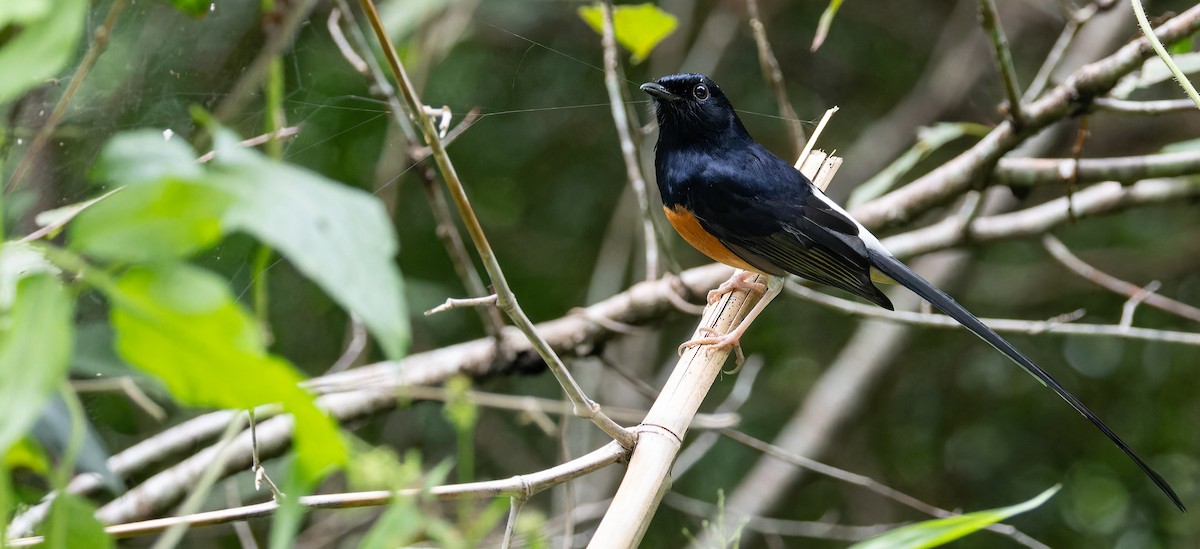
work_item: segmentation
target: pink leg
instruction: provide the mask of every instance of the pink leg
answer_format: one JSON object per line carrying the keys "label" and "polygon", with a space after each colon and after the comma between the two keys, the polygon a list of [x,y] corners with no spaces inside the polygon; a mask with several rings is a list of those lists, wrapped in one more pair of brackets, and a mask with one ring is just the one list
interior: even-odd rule
{"label": "pink leg", "polygon": [[707,295],[707,301],[710,305],[716,303],[724,295],[739,289],[747,289],[753,291],[762,292],[766,292],[766,286],[761,283],[749,281],[757,275],[753,272],[741,270],[737,270],[732,277],[723,283],[716,289],[710,291]]}
{"label": "pink leg", "polygon": [[[751,323],[782,290],[784,279],[772,276],[768,278],[764,295],[754,307],[738,325],[738,326],[725,335],[718,335],[712,329],[702,328],[702,332],[712,334],[709,336],[690,340],[679,346],[680,353],[686,348],[704,345],[712,345],[718,348],[727,348],[736,345]],[[730,279],[726,284],[732,283],[734,279]],[[758,283],[749,283],[759,286],[764,286]],[[746,284],[745,279],[740,282]]]}

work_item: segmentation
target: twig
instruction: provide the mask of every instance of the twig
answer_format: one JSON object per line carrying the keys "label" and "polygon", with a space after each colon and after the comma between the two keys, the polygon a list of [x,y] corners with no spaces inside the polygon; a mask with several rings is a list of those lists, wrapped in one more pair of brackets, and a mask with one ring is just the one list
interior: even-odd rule
{"label": "twig", "polygon": [[1149,297],[1156,295],[1155,293],[1161,286],[1160,281],[1152,281],[1143,288],[1139,292],[1128,299],[1123,306],[1121,318],[1118,327],[1128,330],[1132,325],[1133,317],[1138,306]]}
{"label": "twig", "polygon": [[502,549],[511,549],[518,515],[528,498],[515,496],[510,496],[510,510],[504,533],[504,537],[501,546]]}
{"label": "twig", "polygon": [[1120,114],[1141,115],[1148,115],[1153,116],[1186,112],[1196,112],[1195,104],[1189,99],[1136,101],[1105,97],[1107,98],[1097,98],[1093,103],[1097,110]]}
{"label": "twig", "polygon": [[1158,38],[1146,15],[1140,0],[1130,0],[1130,3],[1142,32],[1149,42],[1154,51],[1166,65],[1177,82],[1193,102],[1197,108],[1200,108],[1200,95],[1185,74],[1179,68]]}
{"label": "twig", "polygon": [[584,394],[552,347],[542,337],[521,308],[507,282],[497,259],[470,204],[456,171],[440,141],[431,119],[424,113],[422,104],[403,67],[371,0],[359,0],[380,43],[408,107],[408,112],[420,121],[428,144],[460,215],[491,279],[498,298],[498,307],[506,313],[526,336],[554,375],[575,407],[576,415],[590,420],[625,447],[630,448],[635,443],[633,434],[610,419],[601,411],[598,405]]}
{"label": "twig", "polygon": [[356,363],[363,355],[366,350],[369,339],[365,324],[355,314],[350,314],[348,320],[349,339],[342,353],[337,360],[325,373],[330,374],[346,370]]}
{"label": "twig", "polygon": [[613,20],[612,0],[604,0],[600,5],[603,18],[602,46],[604,53],[604,64],[605,82],[613,118],[615,123],[627,177],[637,199],[642,216],[643,241],[645,249],[645,280],[657,279],[659,259],[658,246],[646,182],[643,176],[623,95],[620,88],[623,80],[619,72],[620,67]]}
{"label": "twig", "polygon": [[[230,421],[217,444],[218,451],[211,465],[204,471],[191,492],[180,508],[179,513],[184,516],[197,512],[206,499],[212,487],[218,479],[221,467],[230,456],[230,450],[233,441],[242,428],[244,415],[239,414]],[[185,522],[179,522],[166,529],[151,549],[170,549],[177,545],[187,531],[189,524]]]}
{"label": "twig", "polygon": [[[863,488],[871,492],[918,511],[939,518],[946,518],[960,514],[934,506],[877,481],[867,476],[852,473],[818,462],[732,429],[724,429],[719,432],[728,438],[790,464]],[[986,529],[1014,538],[1024,545],[1032,547],[1047,547],[1012,526],[1003,524],[993,524]]]}
{"label": "twig", "polygon": [[48,141],[50,136],[59,125],[70,103],[94,67],[98,58],[107,48],[109,38],[120,14],[129,5],[129,0],[115,0],[110,7],[103,23],[96,29],[93,41],[84,55],[63,94],[15,167],[5,187],[5,192],[10,193],[16,189]]}
{"label": "twig", "polygon": [[[1115,325],[1068,323],[1049,321],[1033,321],[1006,319],[980,318],[986,325],[1000,333],[1017,333],[1030,335],[1055,334],[1087,336],[1151,341],[1200,346],[1200,333],[1126,327]],[[790,282],[786,287],[789,293],[843,313],[922,326],[955,329],[962,328],[957,322],[945,315],[900,311],[891,311],[827,295]]]}
{"label": "twig", "polygon": [[839,109],[836,105],[826,110],[817,126],[814,130],[811,136],[805,144],[800,153],[795,164],[796,169],[800,169],[806,162],[810,153],[813,149],[823,130],[831,118]]}
{"label": "twig", "polygon": [[316,4],[316,0],[300,0],[294,3],[287,3],[290,9],[281,22],[273,28],[254,60],[242,71],[242,75],[215,110],[215,117],[220,120],[228,120],[241,110],[252,93],[261,87],[263,79],[267,77],[273,63],[291,42],[295,34],[306,21]]}
{"label": "twig", "polygon": [[[469,390],[461,393],[461,398],[476,405],[492,408],[528,412],[536,412],[544,414],[565,415],[571,414],[570,404],[559,400],[527,396],[506,395]],[[698,429],[722,429],[737,425],[740,421],[740,416],[734,412],[698,413],[691,424]],[[407,398],[411,399],[445,401],[451,398],[442,387],[418,386],[411,386],[398,389],[398,396],[402,399]],[[647,410],[617,407],[608,407],[610,417],[636,423],[647,414]]]}
{"label": "twig", "polygon": [[815,138],[806,140],[800,120],[788,97],[781,68],[766,34],[765,27],[761,19],[757,0],[746,0],[749,22],[757,48],[759,62],[763,79],[770,85],[780,112],[780,116],[784,119],[794,151],[801,160],[806,156],[801,152],[805,143],[815,142]]}
{"label": "twig", "polygon": [[1067,22],[1063,30],[1047,55],[1040,68],[1022,97],[1023,101],[1027,102],[1032,101],[1038,97],[1048,84],[1051,77],[1060,64],[1067,50],[1083,27],[1099,10],[1096,4],[1090,3],[1076,11],[1067,13]]}
{"label": "twig", "polygon": [[123,393],[136,405],[158,422],[164,422],[167,418],[166,412],[143,391],[131,377],[126,376],[108,378],[90,379],[77,379],[70,382],[73,389],[77,392],[88,392],[119,391]]}
{"label": "twig", "polygon": [[1196,322],[1200,322],[1200,308],[1195,307],[1153,292],[1146,295],[1145,290],[1132,283],[1119,279],[1100,270],[1085,262],[1075,255],[1059,239],[1047,233],[1042,239],[1042,244],[1055,260],[1085,279],[1099,286],[1131,299],[1142,294],[1146,304]]}
{"label": "twig", "polygon": [[458,308],[475,307],[487,307],[494,306],[497,301],[497,296],[494,294],[486,296],[473,298],[449,298],[442,304],[423,313],[428,316]]}
{"label": "twig", "polygon": [[336,46],[343,57],[356,71],[365,76],[371,77],[370,68],[367,63],[352,47],[342,31],[339,22],[343,12],[341,8],[332,9],[327,20],[327,29]]}
{"label": "twig", "polygon": [[[877,524],[866,526],[858,526],[844,525],[821,521],[803,521],[776,519],[754,515],[741,515],[746,520],[745,527],[760,533],[783,536],[844,541],[862,541],[882,534],[901,525],[899,524]],[[718,506],[708,502],[685,496],[677,492],[669,492],[664,498],[664,503],[678,510],[702,519],[710,519],[718,513]]]}
{"label": "twig", "polygon": [[[298,134],[300,130],[300,126],[293,126],[282,128],[243,140],[238,144],[247,148],[258,146],[271,141],[290,138]],[[196,163],[206,163],[214,159],[217,151],[213,150],[197,157]]]}
{"label": "twig", "polygon": [[994,0],[979,0],[979,6],[981,23],[990,38],[1008,100],[1008,111],[1014,125],[1019,129],[1023,124],[1023,109],[1020,89],[1009,45],[999,20],[999,16]]}

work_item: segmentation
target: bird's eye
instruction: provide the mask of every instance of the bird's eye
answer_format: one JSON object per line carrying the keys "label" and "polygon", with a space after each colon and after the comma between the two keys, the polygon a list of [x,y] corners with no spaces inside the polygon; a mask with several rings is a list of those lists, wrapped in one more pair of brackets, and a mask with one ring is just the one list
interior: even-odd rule
{"label": "bird's eye", "polygon": [[710,93],[707,87],[702,84],[697,84],[693,90],[693,94],[697,100],[704,101],[710,97]]}

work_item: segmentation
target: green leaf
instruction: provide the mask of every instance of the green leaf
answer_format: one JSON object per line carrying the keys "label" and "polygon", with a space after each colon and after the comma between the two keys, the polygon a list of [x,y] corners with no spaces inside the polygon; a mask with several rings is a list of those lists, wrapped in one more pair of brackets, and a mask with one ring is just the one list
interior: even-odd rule
{"label": "green leaf", "polygon": [[[631,61],[636,64],[644,60],[656,45],[672,33],[678,25],[677,18],[671,14],[662,10],[653,4],[646,3],[634,5],[618,5],[613,7],[613,21],[615,38],[619,44],[632,53]],[[599,34],[603,34],[603,14],[600,2],[590,6],[583,6],[578,9],[579,16]]]}
{"label": "green leaf", "polygon": [[183,180],[164,178],[152,183],[128,186],[121,192],[83,211],[68,227],[69,246],[92,257],[119,262],[148,262],[187,257],[220,241],[222,234],[222,217],[232,199],[228,195],[210,186]]}
{"label": "green leaf", "polygon": [[4,0],[5,7],[0,9],[0,31],[5,22],[21,25],[14,36],[0,48],[0,104],[7,103],[29,89],[42,84],[48,79],[57,75],[74,55],[76,46],[83,32],[88,0],[52,0],[47,9],[45,0],[35,2]]}
{"label": "green leaf", "polygon": [[810,49],[815,52],[822,45],[828,34],[834,18],[842,3],[842,0],[831,0],[825,9],[819,19],[818,26],[811,45]]}
{"label": "green leaf", "polygon": [[189,15],[198,17],[205,15],[209,10],[213,0],[170,0],[171,4],[184,13]]}
{"label": "green leaf", "polygon": [[1041,505],[1056,493],[1061,487],[1056,485],[1026,502],[1007,507],[975,512],[958,516],[927,521],[899,528],[872,539],[854,545],[851,549],[918,549],[935,547],[960,538],[1018,514],[1031,510]]}
{"label": "green leaf", "polygon": [[217,156],[207,177],[208,182],[234,198],[223,220],[227,231],[245,231],[279,252],[344,308],[359,317],[373,334],[389,358],[397,359],[403,356],[409,340],[409,330],[400,274],[394,259],[398,249],[390,220],[381,202],[370,194],[332,181],[312,172],[274,161],[254,151],[241,147],[236,136],[224,129],[215,132]]}
{"label": "green leaf", "polygon": [[67,374],[72,349],[72,317],[74,301],[62,286],[53,267],[46,262],[41,253],[26,244],[8,242],[0,246],[0,380],[0,419],[0,455],[6,454],[10,446],[24,435],[41,412],[47,400]]}
{"label": "green leaf", "polygon": [[16,1],[0,3],[0,28],[10,24],[24,24],[36,21],[41,18],[45,17],[51,8],[51,2],[48,0],[24,0],[20,1]]}
{"label": "green leaf", "polygon": [[175,398],[186,404],[226,408],[251,408],[261,404],[277,402],[294,415],[297,464],[302,478],[311,483],[345,461],[345,449],[335,423],[314,405],[312,396],[296,384],[303,378],[286,360],[267,353],[255,320],[234,299],[223,280],[209,272],[180,263],[133,268],[117,280],[116,288],[110,288],[111,318],[115,333],[117,352],[129,363],[161,379]]}
{"label": "green leaf", "polygon": [[203,174],[203,167],[197,163],[194,151],[188,144],[180,139],[168,139],[163,132],[152,130],[137,130],[117,135],[107,142],[89,173],[92,180],[123,185],[154,183],[168,176],[184,180],[198,180]]}
{"label": "green leaf", "polygon": [[90,549],[102,549],[114,547],[113,540],[105,533],[103,525],[94,517],[95,510],[89,502],[77,495],[64,492],[55,498],[51,508],[49,520],[45,527],[45,547],[54,548],[67,548],[86,547]]}
{"label": "green leaf", "polygon": [[122,191],[99,203],[90,204],[69,226],[70,247],[96,258],[124,262],[145,262],[184,257],[216,244],[222,236],[222,217],[232,199],[227,194],[204,183],[204,172],[196,162],[192,149],[179,139],[167,140],[160,132],[145,130],[118,135],[105,146],[91,172],[93,180],[124,187]]}

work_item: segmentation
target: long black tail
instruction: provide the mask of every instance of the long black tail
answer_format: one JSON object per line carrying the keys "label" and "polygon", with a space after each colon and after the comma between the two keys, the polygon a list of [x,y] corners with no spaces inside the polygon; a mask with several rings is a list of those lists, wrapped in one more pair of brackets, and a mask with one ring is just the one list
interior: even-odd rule
{"label": "long black tail", "polygon": [[1107,436],[1111,441],[1130,457],[1145,474],[1164,492],[1181,511],[1186,511],[1182,501],[1165,480],[1141,458],[1117,435],[1088,408],[1064,388],[1048,373],[1042,369],[949,296],[918,275],[894,257],[871,250],[869,256],[872,265],[934,306],[960,323],[1020,366],[1037,380],[1051,389]]}

